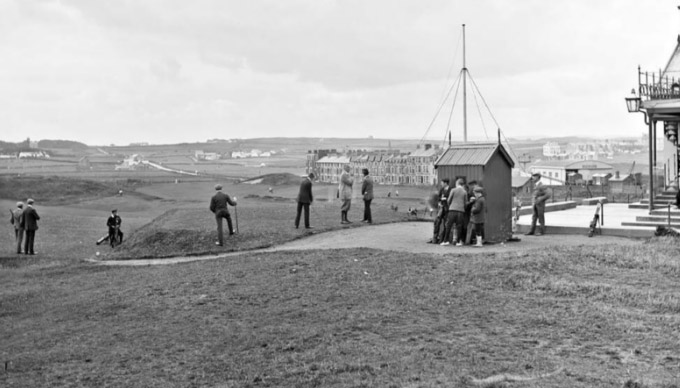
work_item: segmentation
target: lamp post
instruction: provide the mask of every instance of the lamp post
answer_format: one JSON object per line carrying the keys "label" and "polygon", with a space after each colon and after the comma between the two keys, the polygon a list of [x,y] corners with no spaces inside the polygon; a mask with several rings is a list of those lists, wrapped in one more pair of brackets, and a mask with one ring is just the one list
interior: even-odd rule
{"label": "lamp post", "polygon": [[654,208],[654,153],[654,149],[655,135],[653,137],[655,121],[649,117],[647,111],[642,110],[641,97],[637,95],[635,89],[631,90],[632,97],[626,97],[625,99],[627,107],[629,113],[635,113],[640,112],[644,114],[645,123],[648,127],[649,153],[649,209],[650,215]]}

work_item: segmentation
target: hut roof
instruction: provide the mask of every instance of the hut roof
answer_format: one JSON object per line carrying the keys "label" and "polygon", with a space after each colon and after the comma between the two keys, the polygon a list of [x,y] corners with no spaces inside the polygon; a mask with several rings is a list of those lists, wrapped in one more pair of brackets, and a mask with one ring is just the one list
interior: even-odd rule
{"label": "hut roof", "polygon": [[518,188],[524,186],[529,180],[530,182],[531,177],[530,175],[526,176],[514,175],[512,175],[511,180],[511,186],[514,188]]}
{"label": "hut roof", "polygon": [[435,163],[435,167],[442,165],[486,165],[493,155],[498,151],[511,167],[515,167],[512,159],[501,144],[495,143],[467,143],[449,147],[439,158]]}
{"label": "hut roof", "polygon": [[629,174],[622,174],[618,177],[614,176],[609,179],[610,182],[622,182],[631,178],[635,178],[631,175]]}

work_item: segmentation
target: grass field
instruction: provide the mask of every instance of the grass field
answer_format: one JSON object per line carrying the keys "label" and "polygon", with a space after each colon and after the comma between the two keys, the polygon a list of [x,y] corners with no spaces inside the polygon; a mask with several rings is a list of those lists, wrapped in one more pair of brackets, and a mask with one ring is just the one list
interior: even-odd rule
{"label": "grass field", "polygon": [[[605,247],[603,256],[582,249],[561,247],[548,252],[515,254],[436,257],[362,250],[272,253],[172,266],[132,268],[107,268],[89,265],[48,266],[44,263],[3,269],[0,273],[3,338],[0,356],[9,368],[0,375],[0,384],[9,387],[46,386],[209,387],[469,387],[473,379],[507,375],[522,377],[559,371],[557,375],[511,385],[491,383],[480,386],[569,387],[641,387],[677,387],[680,370],[677,333],[680,304],[677,294],[678,270],[676,241],[631,249]],[[652,248],[657,256],[652,260],[647,254]]]}
{"label": "grass field", "polygon": [[[412,387],[615,387],[668,388],[680,386],[680,298],[677,289],[680,276],[680,249],[675,238],[654,239],[631,247],[604,245],[599,249],[557,246],[540,249],[517,249],[503,253],[435,256],[362,249],[259,253],[171,266],[105,267],[82,261],[99,250],[106,259],[245,250],[302,237],[307,232],[292,228],[297,184],[278,186],[270,194],[266,185],[227,185],[224,190],[239,197],[239,234],[219,250],[214,245],[214,222],[207,208],[214,182],[158,183],[134,188],[123,197],[91,195],[79,202],[64,190],[35,203],[41,218],[36,250],[40,253],[30,258],[14,256],[9,222],[0,235],[0,387]],[[374,218],[380,222],[404,221],[407,206],[422,206],[428,189],[400,188],[400,198],[386,198],[387,187],[379,187]],[[313,225],[316,233],[340,229],[338,203],[333,201],[334,186],[314,185]],[[93,243],[106,231],[105,222],[111,207],[119,208],[128,241],[114,250]],[[362,206],[355,203],[349,219],[360,220]],[[14,207],[14,198],[4,198],[0,206]]]}

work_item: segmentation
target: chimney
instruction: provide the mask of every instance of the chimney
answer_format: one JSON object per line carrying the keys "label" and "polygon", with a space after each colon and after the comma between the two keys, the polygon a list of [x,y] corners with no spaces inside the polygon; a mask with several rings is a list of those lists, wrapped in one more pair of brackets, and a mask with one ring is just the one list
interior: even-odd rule
{"label": "chimney", "polygon": [[615,174],[615,178],[618,179],[620,178],[620,174],[619,171],[616,171]]}
{"label": "chimney", "polygon": [[428,150],[432,148],[432,144],[425,144],[425,148],[423,149]]}

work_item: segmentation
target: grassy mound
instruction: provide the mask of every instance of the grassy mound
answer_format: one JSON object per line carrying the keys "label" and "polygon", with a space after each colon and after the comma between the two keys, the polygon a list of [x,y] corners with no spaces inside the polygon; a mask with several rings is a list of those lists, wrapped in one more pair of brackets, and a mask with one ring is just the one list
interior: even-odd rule
{"label": "grassy mound", "polygon": [[[295,207],[292,202],[287,205],[279,201],[264,198],[250,201],[246,204],[230,209],[234,230],[238,227],[237,234],[229,236],[226,221],[223,222],[225,236],[224,247],[216,246],[217,234],[214,215],[208,209],[182,208],[169,210],[142,227],[127,234],[125,242],[106,255],[103,259],[122,259],[155,258],[222,253],[232,251],[240,251],[268,247],[301,238],[307,234],[333,230],[342,227],[339,222],[339,205],[326,203],[313,205],[311,221],[315,229],[308,231],[294,228]],[[391,211],[387,205],[376,205],[373,210],[375,223],[404,221],[408,219],[407,214]],[[365,224],[356,222],[349,227],[360,227]]]}
{"label": "grassy mound", "polygon": [[0,198],[25,201],[28,198],[34,198],[38,203],[46,205],[59,205],[77,202],[84,200],[111,196],[118,192],[116,188],[100,182],[59,177],[44,177],[31,176],[27,177],[4,177],[0,178]]}
{"label": "grassy mound", "polygon": [[275,174],[269,174],[256,177],[245,180],[240,183],[248,183],[257,182],[264,185],[276,186],[280,185],[284,185],[299,184],[301,179],[300,176],[288,173],[279,173]]}

